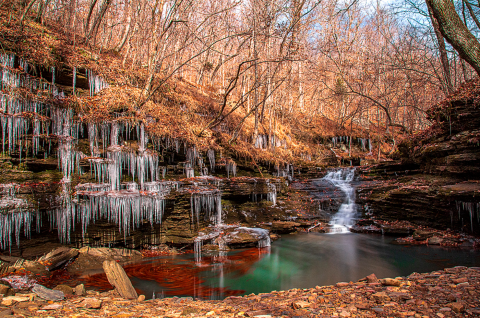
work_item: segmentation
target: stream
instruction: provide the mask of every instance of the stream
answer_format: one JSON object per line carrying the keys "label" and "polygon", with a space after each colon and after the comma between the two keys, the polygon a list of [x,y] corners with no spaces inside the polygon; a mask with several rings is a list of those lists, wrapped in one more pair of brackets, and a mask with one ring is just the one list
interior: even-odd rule
{"label": "stream", "polygon": [[[327,193],[323,187],[340,189],[343,194],[343,200],[337,212],[330,220],[331,231],[327,233],[301,233],[294,235],[284,235],[269,247],[205,253],[200,255],[198,251],[172,257],[158,257],[127,265],[125,269],[138,291],[148,297],[161,297],[184,296],[205,299],[222,299],[229,296],[257,293],[266,293],[276,290],[284,290],[294,288],[311,288],[317,286],[329,285],[344,281],[356,281],[374,272],[379,277],[390,277],[405,276],[415,272],[428,272],[454,266],[478,266],[480,262],[480,253],[472,248],[449,248],[437,246],[413,246],[392,244],[393,237],[349,233],[348,229],[354,222],[357,212],[353,182],[355,173],[354,169],[338,169],[327,173],[324,178],[312,180],[310,184],[317,193]],[[86,285],[107,291],[110,286],[104,274],[95,274],[82,278]]]}
{"label": "stream", "polygon": [[[480,254],[477,250],[466,248],[452,248],[396,245],[390,244],[393,238],[376,235],[368,235],[351,233],[339,235],[308,233],[309,234],[286,235],[272,244],[270,248],[259,249],[255,248],[237,250],[221,254],[203,255],[201,262],[196,262],[193,252],[173,257],[158,257],[125,266],[125,270],[132,280],[133,285],[140,292],[150,298],[155,294],[155,297],[187,296],[204,299],[222,299],[228,296],[241,295],[253,293],[266,293],[276,290],[284,290],[294,288],[311,288],[317,286],[329,285],[344,281],[356,281],[374,272],[379,277],[390,277],[405,276],[415,272],[427,272],[460,265],[465,266],[478,266],[480,262]],[[107,290],[111,288],[104,274],[97,274],[82,278],[87,286],[95,287],[101,290]]]}

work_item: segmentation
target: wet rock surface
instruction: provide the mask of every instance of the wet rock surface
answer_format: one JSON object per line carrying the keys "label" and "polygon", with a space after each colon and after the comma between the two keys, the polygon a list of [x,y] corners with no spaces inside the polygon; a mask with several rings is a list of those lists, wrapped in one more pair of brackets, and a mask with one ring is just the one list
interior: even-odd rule
{"label": "wet rock surface", "polygon": [[480,313],[480,304],[478,292],[480,285],[480,268],[469,268],[460,266],[428,273],[414,273],[405,277],[387,278],[378,280],[374,274],[355,282],[338,283],[332,286],[326,286],[307,289],[294,289],[240,297],[232,296],[220,301],[201,301],[188,297],[178,297],[150,300],[137,299],[129,300],[122,298],[114,290],[102,293],[87,290],[87,296],[72,296],[60,301],[45,301],[27,291],[14,296],[4,297],[0,306],[0,311],[10,314],[14,313],[19,316],[38,317],[178,317],[334,317],[477,317]]}
{"label": "wet rock surface", "polygon": [[[386,175],[390,172],[385,168],[385,172],[377,165],[378,171],[364,170],[364,183],[357,188],[359,206],[363,206],[363,212],[372,214],[378,219],[388,221],[405,220],[417,225],[427,226],[442,230],[450,229],[478,235],[480,231],[480,224],[477,211],[480,206],[479,196],[480,190],[480,184],[477,180],[464,181],[455,178],[425,174],[410,175],[410,170],[396,171],[397,175]],[[410,235],[407,228],[405,232],[396,234]],[[375,181],[367,180],[373,177],[379,179]],[[391,164],[383,164],[384,168]],[[384,232],[390,230],[384,227]],[[380,176],[388,179],[381,180]],[[397,166],[393,162],[391,165]]]}

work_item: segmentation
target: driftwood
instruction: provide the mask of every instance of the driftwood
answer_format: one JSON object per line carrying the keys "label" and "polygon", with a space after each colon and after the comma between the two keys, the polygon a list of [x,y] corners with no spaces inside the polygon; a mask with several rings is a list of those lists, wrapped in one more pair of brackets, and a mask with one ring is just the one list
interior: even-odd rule
{"label": "driftwood", "polygon": [[65,247],[61,247],[52,251],[43,257],[41,260],[48,270],[51,271],[56,269],[62,266],[72,259],[78,256],[79,253],[78,250]]}
{"label": "driftwood", "polygon": [[106,274],[108,280],[111,285],[115,287],[117,291],[123,298],[130,299],[137,299],[138,297],[137,293],[134,288],[130,280],[126,274],[123,268],[114,260],[107,260],[103,262],[103,268]]}

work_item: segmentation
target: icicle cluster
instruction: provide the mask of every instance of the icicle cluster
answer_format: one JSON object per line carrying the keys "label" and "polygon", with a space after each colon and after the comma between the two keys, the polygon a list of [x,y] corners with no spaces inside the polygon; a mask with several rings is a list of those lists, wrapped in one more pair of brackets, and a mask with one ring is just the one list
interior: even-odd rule
{"label": "icicle cluster", "polygon": [[207,152],[207,156],[209,160],[210,167],[210,171],[213,173],[215,169],[215,151],[213,149],[209,149]]}
{"label": "icicle cluster", "polygon": [[[472,202],[456,201],[456,206],[458,214],[459,220],[462,220],[461,221],[463,225],[463,219],[461,215],[462,212],[464,211],[468,213],[469,220],[471,232],[473,232],[474,228],[473,226],[475,221],[478,224],[480,224],[480,203],[478,202]],[[452,219],[452,224],[453,222],[453,215],[451,215]],[[476,218],[475,216],[476,213]]]}
{"label": "icicle cluster", "polygon": [[254,144],[255,148],[263,149],[267,149],[268,147],[268,136],[266,135],[259,135],[261,134],[257,135],[256,139]]}
{"label": "icicle cluster", "polygon": [[230,178],[230,174],[232,174],[234,178],[235,176],[236,178],[237,167],[236,163],[232,160],[228,160],[230,161],[227,161],[226,166],[227,177]]}
{"label": "icicle cluster", "polygon": [[348,136],[338,136],[336,137],[332,137],[332,141],[333,147],[337,147],[337,145],[342,143],[346,145],[347,145],[355,140],[356,140],[357,144],[361,147],[363,151],[366,151],[368,147],[369,152],[373,151],[372,150],[372,146],[371,141],[369,138],[364,138],[358,137],[356,138],[352,138]]}
{"label": "icicle cluster", "polygon": [[281,177],[288,178],[290,181],[294,176],[294,169],[293,165],[289,164],[284,164],[286,165],[282,168],[280,168],[280,165],[276,165],[275,167],[277,171],[276,172],[276,177]]}
{"label": "icicle cluster", "polygon": [[38,211],[25,200],[16,197],[16,190],[19,185],[14,183],[7,184],[0,184],[0,249],[4,249],[11,248],[12,242],[12,236],[15,235],[15,240],[18,247],[19,243],[22,226],[23,228],[23,235],[30,238],[31,230],[31,225],[33,220],[33,216],[37,216],[37,231],[38,229],[38,222],[39,218]]}
{"label": "icicle cluster", "polygon": [[[128,190],[110,191],[106,192],[98,191],[77,191],[80,198],[77,208],[77,221],[82,222],[82,233],[85,234],[89,223],[94,223],[96,219],[103,218],[119,226],[119,231],[123,233],[125,237],[129,234],[131,229],[139,228],[143,220],[148,220],[152,225],[161,223],[165,205],[165,192],[159,191],[157,192],[151,191],[147,193],[142,193],[135,189],[130,185]],[[73,217],[70,222],[75,221]]]}
{"label": "icicle cluster", "polygon": [[274,204],[271,206],[275,206],[277,201],[277,190],[275,184],[271,183],[268,180],[267,183],[267,187],[269,191],[268,192],[267,196],[267,200],[272,202]]}
{"label": "icicle cluster", "polygon": [[86,73],[88,80],[90,96],[93,96],[98,93],[102,90],[109,87],[109,84],[100,76],[99,76],[92,71],[87,69]]}
{"label": "icicle cluster", "polygon": [[205,214],[205,219],[217,225],[222,224],[222,215],[221,194],[220,190],[216,189],[203,189],[196,192],[197,193],[192,193],[190,201],[191,201],[191,212],[192,222],[195,222],[198,226],[200,219],[200,214],[203,213]]}

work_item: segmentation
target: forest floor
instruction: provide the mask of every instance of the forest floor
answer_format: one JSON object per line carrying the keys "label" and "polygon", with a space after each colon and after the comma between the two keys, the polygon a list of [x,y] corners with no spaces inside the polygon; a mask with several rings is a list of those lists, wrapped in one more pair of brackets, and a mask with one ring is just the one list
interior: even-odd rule
{"label": "forest floor", "polygon": [[326,286],[307,289],[297,289],[237,297],[232,296],[220,301],[208,301],[194,300],[190,297],[178,298],[177,297],[151,300],[143,300],[143,295],[137,300],[127,300],[119,297],[116,291],[103,292],[87,291],[87,296],[76,296],[68,295],[65,300],[55,302],[42,300],[34,294],[18,294],[1,299],[0,317],[11,315],[18,317],[233,317],[424,317],[438,318],[449,317],[478,317],[480,313],[479,291],[480,287],[480,267],[455,267],[429,273],[413,273],[406,277],[379,279],[373,274],[356,282],[342,282],[332,286]]}

